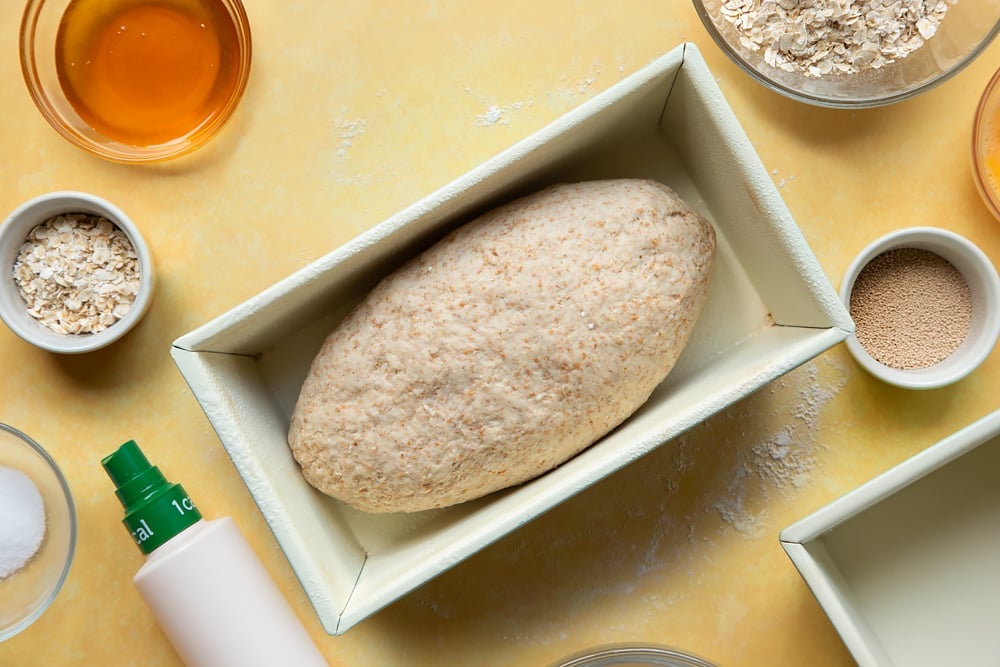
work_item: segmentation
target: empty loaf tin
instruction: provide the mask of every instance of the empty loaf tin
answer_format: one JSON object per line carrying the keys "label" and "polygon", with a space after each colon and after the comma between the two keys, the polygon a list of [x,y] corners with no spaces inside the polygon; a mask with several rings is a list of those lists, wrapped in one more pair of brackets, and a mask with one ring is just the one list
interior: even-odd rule
{"label": "empty loaf tin", "polygon": [[941,441],[789,527],[779,535],[783,547],[861,667],[936,667],[940,665],[995,665],[1000,655],[1000,635],[997,631],[997,602],[1000,598],[1000,487],[996,479],[1000,464],[1000,411],[995,412]]}
{"label": "empty loaf tin", "polygon": [[[337,635],[501,537],[795,367],[844,340],[854,326],[694,45],[685,43],[470,172],[237,307],[173,342],[172,355],[289,559],[327,632]],[[326,335],[380,278],[451,229],[500,203],[558,181],[649,176],[668,184],[715,225],[720,243],[713,287],[697,328],[674,370],[643,407],[616,430],[562,466],[530,482],[462,505],[410,515],[363,514],[317,492],[305,482],[286,442],[290,414],[308,367]]]}

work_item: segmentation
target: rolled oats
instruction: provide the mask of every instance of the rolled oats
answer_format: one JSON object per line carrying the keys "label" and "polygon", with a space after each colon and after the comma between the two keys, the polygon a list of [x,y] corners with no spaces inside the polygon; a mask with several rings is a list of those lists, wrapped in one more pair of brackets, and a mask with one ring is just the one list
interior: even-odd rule
{"label": "rolled oats", "polygon": [[735,27],[742,47],[753,52],[762,52],[763,60],[771,67],[812,77],[821,77],[837,73],[854,74],[867,69],[876,69],[909,55],[934,36],[948,9],[956,0],[722,0],[720,12],[723,18]]}
{"label": "rolled oats", "polygon": [[80,213],[58,215],[36,226],[30,231],[21,247],[13,268],[14,279],[30,315],[52,331],[62,334],[88,334],[102,331],[116,322],[126,314],[135,300],[140,285],[140,270],[138,256],[128,237],[107,218]]}

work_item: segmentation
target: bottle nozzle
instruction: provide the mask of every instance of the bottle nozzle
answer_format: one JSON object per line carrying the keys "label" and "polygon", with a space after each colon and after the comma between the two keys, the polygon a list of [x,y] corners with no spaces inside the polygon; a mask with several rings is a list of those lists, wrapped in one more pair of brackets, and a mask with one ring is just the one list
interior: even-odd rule
{"label": "bottle nozzle", "polygon": [[168,482],[156,466],[151,465],[134,440],[128,440],[113,453],[101,459],[103,467],[116,486],[116,494],[125,509],[124,524],[143,553],[148,554],[171,538],[200,520],[202,516],[182,486]]}
{"label": "bottle nozzle", "polygon": [[151,465],[134,440],[130,440],[123,444],[112,454],[102,459],[102,465],[117,487],[122,486],[137,476],[151,468]]}

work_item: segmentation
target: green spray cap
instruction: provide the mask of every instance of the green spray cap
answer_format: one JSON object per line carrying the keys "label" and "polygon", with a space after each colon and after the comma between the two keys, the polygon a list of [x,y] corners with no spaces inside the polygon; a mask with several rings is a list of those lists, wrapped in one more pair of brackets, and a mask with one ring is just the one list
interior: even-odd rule
{"label": "green spray cap", "polygon": [[148,554],[201,519],[201,515],[181,485],[169,483],[158,468],[151,465],[133,439],[119,446],[118,450],[102,459],[103,467],[116,486],[116,495],[125,509],[124,524],[143,553]]}

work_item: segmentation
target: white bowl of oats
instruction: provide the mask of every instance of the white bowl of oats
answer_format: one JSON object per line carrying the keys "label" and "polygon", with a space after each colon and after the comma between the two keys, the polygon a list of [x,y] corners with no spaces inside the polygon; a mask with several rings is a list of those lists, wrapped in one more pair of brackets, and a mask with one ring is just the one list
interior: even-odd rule
{"label": "white bowl of oats", "polygon": [[13,211],[0,226],[0,264],[4,271],[0,283],[0,318],[20,338],[47,351],[69,354],[85,353],[102,348],[118,340],[134,327],[148,310],[154,290],[154,268],[152,256],[138,228],[118,207],[99,197],[81,192],[61,191],[42,195],[26,202]]}
{"label": "white bowl of oats", "polygon": [[796,100],[823,107],[860,108],[881,106],[905,100],[942,82],[961,70],[985,49],[1000,31],[1000,0],[769,0],[692,0],[705,28],[724,53],[745,72],[768,88]]}

